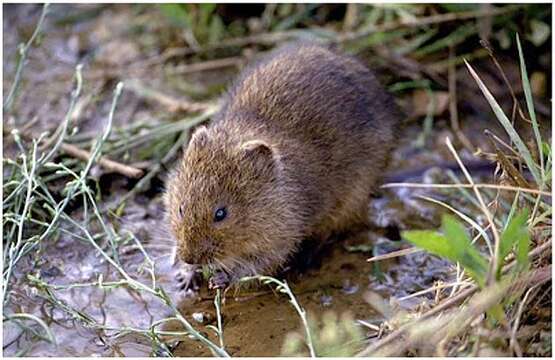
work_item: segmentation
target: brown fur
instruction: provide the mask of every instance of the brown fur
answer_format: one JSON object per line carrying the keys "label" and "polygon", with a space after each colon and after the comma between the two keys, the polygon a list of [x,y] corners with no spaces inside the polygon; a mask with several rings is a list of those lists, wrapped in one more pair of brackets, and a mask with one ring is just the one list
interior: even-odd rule
{"label": "brown fur", "polygon": [[[177,240],[179,257],[187,262],[215,265],[226,270],[235,278],[256,273],[274,274],[305,238],[324,239],[335,233],[366,224],[369,196],[385,166],[388,155],[394,144],[400,117],[392,98],[384,92],[371,72],[355,59],[335,53],[323,47],[309,44],[294,44],[273,52],[264,59],[245,70],[225,97],[222,109],[208,128],[202,127],[196,130],[183,158],[168,182],[167,204],[171,228]],[[213,222],[213,213],[220,206],[227,206],[228,218],[221,222]]]}

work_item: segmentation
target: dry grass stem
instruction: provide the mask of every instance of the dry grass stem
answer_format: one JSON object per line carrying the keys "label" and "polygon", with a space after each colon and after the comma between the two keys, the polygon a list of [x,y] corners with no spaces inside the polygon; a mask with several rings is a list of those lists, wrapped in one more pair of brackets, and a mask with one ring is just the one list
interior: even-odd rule
{"label": "dry grass stem", "polygon": [[[118,162],[110,159],[105,156],[101,156],[97,161],[98,164],[106,170],[110,172],[118,173],[131,178],[139,178],[145,174],[143,170],[127,165]],[[91,152],[81,149],[73,144],[61,143],[61,150],[69,155],[82,160],[87,161],[91,158]]]}
{"label": "dry grass stem", "polygon": [[225,58],[207,61],[188,64],[180,65],[171,68],[168,72],[173,75],[182,74],[180,75],[187,74],[198,72],[213,70],[228,67],[241,67],[245,60],[241,57],[231,57],[229,58]]}
{"label": "dry grass stem", "polygon": [[182,99],[177,99],[171,96],[165,94],[159,91],[145,86],[138,80],[132,80],[125,84],[127,84],[128,89],[134,92],[138,96],[158,103],[165,107],[172,112],[200,112],[205,111],[213,107],[213,104],[194,102]]}
{"label": "dry grass stem", "polygon": [[509,191],[522,192],[551,197],[552,195],[550,192],[533,189],[516,187],[515,186],[503,185],[492,184],[476,183],[474,185],[470,184],[433,184],[411,183],[387,183],[381,186],[383,188],[406,187],[417,188],[447,188],[445,189],[454,188],[472,188],[474,187],[479,188],[499,190],[505,190]]}
{"label": "dry grass stem", "polygon": [[372,257],[367,259],[367,262],[374,262],[393,258],[407,255],[423,251],[425,250],[416,247],[413,247],[409,248],[395,251],[380,255]]}

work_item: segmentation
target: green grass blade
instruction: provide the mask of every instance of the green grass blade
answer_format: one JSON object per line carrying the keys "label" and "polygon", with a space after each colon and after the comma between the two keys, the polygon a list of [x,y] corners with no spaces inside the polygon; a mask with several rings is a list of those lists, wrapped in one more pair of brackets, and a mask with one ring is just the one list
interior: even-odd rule
{"label": "green grass blade", "polygon": [[412,57],[419,58],[447,47],[451,45],[455,45],[460,43],[468,37],[478,31],[475,24],[469,24],[467,25],[461,26],[456,29],[446,36],[441,38],[438,40],[413,52]]}
{"label": "green grass blade", "polygon": [[513,201],[508,215],[507,216],[504,227],[503,226],[503,231],[507,231],[506,230],[508,226],[511,222],[515,213],[516,213],[517,209],[519,205],[520,191],[516,191],[515,197]]}
{"label": "green grass blade", "polygon": [[473,78],[474,78],[496,116],[516,146],[521,156],[523,157],[526,164],[533,176],[537,184],[542,184],[541,177],[537,165],[534,161],[529,150],[516,131],[498,103],[469,63],[465,61],[465,63]]}
{"label": "green grass blade", "polygon": [[[516,39],[520,62],[522,84],[526,100],[528,110],[537,144],[538,148],[538,152],[540,161],[540,165],[542,176],[542,181],[545,181],[544,174],[544,168],[543,149],[541,136],[535,112],[530,83],[527,73],[526,66],[521,45],[518,33],[517,32]],[[543,187],[543,182],[537,184]]]}
{"label": "green grass blade", "polygon": [[500,244],[500,249],[499,253],[500,259],[498,267],[496,270],[498,280],[500,278],[502,265],[503,265],[503,260],[509,253],[516,243],[518,248],[517,252],[523,249],[525,250],[525,260],[521,260],[517,254],[517,259],[520,267],[520,261],[527,261],[528,246],[530,238],[527,224],[526,224],[528,217],[528,210],[525,209],[511,218],[506,228],[501,235]]}
{"label": "green grass blade", "polygon": [[[530,247],[531,240],[530,231],[525,222],[525,219],[520,230],[517,245],[516,257],[517,261],[517,270],[521,272],[527,270],[529,266],[529,260],[528,255]],[[526,219],[528,215],[527,209],[523,215]]]}

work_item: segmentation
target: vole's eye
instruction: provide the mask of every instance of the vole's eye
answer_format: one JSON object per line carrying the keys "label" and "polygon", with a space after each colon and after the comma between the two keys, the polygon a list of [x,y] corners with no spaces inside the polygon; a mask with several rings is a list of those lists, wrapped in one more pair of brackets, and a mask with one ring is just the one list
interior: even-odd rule
{"label": "vole's eye", "polygon": [[219,222],[223,220],[227,217],[227,211],[225,207],[221,207],[216,210],[214,214],[214,222]]}
{"label": "vole's eye", "polygon": [[178,211],[180,217],[183,218],[185,213],[185,205],[184,203],[179,206]]}

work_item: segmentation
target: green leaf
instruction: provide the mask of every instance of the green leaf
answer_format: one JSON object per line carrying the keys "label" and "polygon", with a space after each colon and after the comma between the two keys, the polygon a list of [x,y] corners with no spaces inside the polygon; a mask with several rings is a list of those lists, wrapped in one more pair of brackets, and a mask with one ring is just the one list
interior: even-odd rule
{"label": "green leaf", "polygon": [[547,157],[551,157],[551,147],[549,143],[547,142],[542,142],[542,148],[544,153],[545,153]]}
{"label": "green leaf", "polygon": [[208,37],[208,43],[211,44],[217,43],[218,41],[222,39],[225,32],[225,26],[223,22],[219,16],[216,15],[211,18],[210,27]]}
{"label": "green leaf", "polygon": [[[528,227],[526,223],[528,218],[528,210],[526,209],[521,211],[509,220],[509,222],[502,234],[500,240],[499,257],[498,268],[496,269],[497,279],[500,279],[503,260],[509,253],[516,243],[518,244],[517,257],[517,261],[520,267],[526,264],[521,265],[520,261],[528,262],[528,252],[530,237]],[[520,250],[524,251],[524,259],[520,259]]]}
{"label": "green leaf", "polygon": [[445,258],[453,262],[459,262],[476,282],[482,287],[485,285],[485,278],[487,271],[487,262],[483,257],[473,246],[463,226],[454,218],[445,214],[442,219],[442,228],[443,234],[427,230],[406,231],[402,233],[403,237],[410,242],[434,254]]}
{"label": "green leaf", "polygon": [[501,304],[496,304],[487,311],[488,318],[490,319],[491,323],[491,325],[502,324],[506,323],[506,317],[505,313]]}
{"label": "green leaf", "polygon": [[186,9],[179,4],[158,4],[159,8],[165,17],[166,16],[169,20],[173,26],[184,26],[188,28],[191,26],[189,16]]}
{"label": "green leaf", "polygon": [[453,258],[455,255],[454,251],[449,247],[449,243],[446,237],[434,231],[428,230],[413,230],[402,232],[402,237],[415,245],[428,251],[429,252],[445,258]]}
{"label": "green leaf", "polygon": [[442,218],[442,229],[445,235],[450,241],[452,246],[455,250],[457,261],[461,263],[469,273],[481,285],[485,284],[485,278],[487,271],[487,262],[472,244],[470,239],[465,230],[464,226],[453,217],[445,214]]}
{"label": "green leaf", "polygon": [[465,63],[471,74],[481,90],[500,123],[508,134],[510,138],[515,144],[519,153],[523,158],[526,164],[533,176],[537,184],[541,184],[541,177],[537,165],[534,161],[528,148],[518,134],[498,103],[469,63],[465,59]]}
{"label": "green leaf", "polygon": [[517,243],[517,271],[522,272],[528,270],[529,265],[529,261],[528,254],[531,240],[530,235],[530,230],[526,227],[525,229],[523,228]]}
{"label": "green leaf", "polygon": [[211,14],[216,8],[217,4],[215,3],[200,3],[199,6],[202,12],[202,13],[206,14],[206,16]]}
{"label": "green leaf", "polygon": [[197,24],[203,28],[202,31],[206,31],[206,28],[211,18],[212,14],[216,7],[216,4],[204,3],[198,5],[200,9],[200,15]]}

